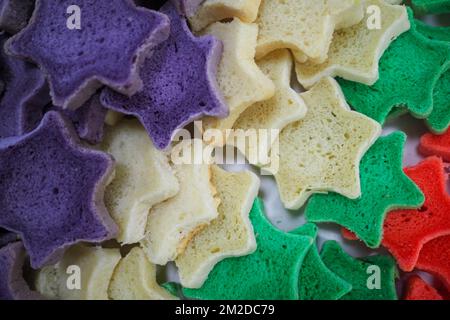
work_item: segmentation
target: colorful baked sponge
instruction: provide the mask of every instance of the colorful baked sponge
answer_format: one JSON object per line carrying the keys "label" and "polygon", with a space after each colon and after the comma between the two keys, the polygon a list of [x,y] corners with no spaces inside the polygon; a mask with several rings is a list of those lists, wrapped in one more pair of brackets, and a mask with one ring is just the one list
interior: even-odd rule
{"label": "colorful baked sponge", "polygon": [[[106,85],[124,94],[132,95],[142,88],[142,82],[139,76],[139,69],[144,59],[159,44],[168,37],[169,21],[165,15],[143,8],[139,8],[130,0],[115,0],[110,2],[82,0],[37,0],[33,15],[27,27],[8,41],[6,48],[10,54],[33,61],[42,69],[48,78],[53,104],[62,108],[75,109],[81,106],[101,85]],[[79,15],[80,25],[77,25],[77,15]],[[72,15],[66,13],[71,11]]]}
{"label": "colorful baked sponge", "polygon": [[0,95],[0,138],[12,137],[22,135],[34,129],[39,123],[42,117],[44,108],[50,100],[48,93],[48,88],[43,73],[35,66],[22,60],[7,55],[4,51],[3,47],[8,38],[7,34],[0,32],[0,78],[3,83],[3,89]]}
{"label": "colorful baked sponge", "polygon": [[98,242],[113,238],[117,232],[117,228],[108,213],[103,203],[103,191],[113,172],[114,161],[107,154],[87,148],[80,143],[73,128],[59,113],[51,111],[47,113],[38,128],[26,135],[20,137],[0,140],[0,201],[2,209],[0,217],[0,227],[19,234],[30,257],[32,268],[38,268],[57,261],[66,247],[81,241]]}
{"label": "colorful baked sponge", "polygon": [[336,241],[328,241],[324,243],[321,253],[322,260],[329,269],[347,282],[351,284],[352,290],[341,298],[343,300],[397,300],[396,286],[395,281],[398,275],[395,260],[389,256],[379,255],[371,256],[359,259],[353,258],[344,251]]}
{"label": "colorful baked sponge", "polygon": [[175,160],[174,171],[179,183],[179,190],[176,195],[152,207],[148,215],[145,236],[141,244],[151,262],[160,265],[165,265],[170,261],[174,261],[186,248],[193,236],[219,216],[218,207],[220,200],[217,196],[217,190],[212,181],[212,173],[211,166],[204,162],[197,164],[194,158],[184,158],[195,153],[196,143],[200,143],[202,148],[202,140],[196,139],[191,141],[183,141],[177,146],[182,146],[181,157],[189,161],[181,161]]}
{"label": "colorful baked sponge", "polygon": [[[232,127],[237,132],[254,132],[258,134],[258,139],[257,144],[253,145],[246,143],[243,146],[239,140],[239,136],[228,139],[227,143],[235,145],[247,158],[252,163],[256,156],[260,155],[267,156],[273,144],[279,136],[279,132],[289,124],[304,118],[307,112],[306,105],[301,97],[291,86],[291,78],[293,66],[293,59],[289,50],[283,49],[272,52],[257,62],[259,68],[272,80],[275,85],[275,95],[270,99],[255,103],[246,109],[238,118]],[[258,158],[260,164],[262,159]]]}
{"label": "colorful baked sponge", "polygon": [[387,49],[380,61],[379,70],[379,80],[371,86],[342,79],[338,80],[348,102],[355,110],[364,114],[383,124],[390,113],[397,107],[405,108],[414,116],[421,119],[426,118],[430,115],[433,109],[433,94],[435,86],[443,74],[450,66],[450,45],[441,41],[430,40],[417,31],[412,11],[408,9],[409,18],[411,26],[410,30],[399,36]]}
{"label": "colorful baked sponge", "polygon": [[390,212],[385,220],[383,238],[383,245],[393,254],[401,268],[405,271],[412,271],[415,265],[424,244],[433,239],[450,234],[450,197],[446,191],[447,179],[447,174],[444,175],[444,166],[441,159],[433,157],[425,160],[416,166],[405,169],[405,173],[416,183],[423,192],[425,196],[425,203],[420,209],[414,210],[399,210]]}
{"label": "colorful baked sponge", "polygon": [[212,182],[216,189],[220,202],[218,209],[219,216],[197,233],[190,241],[183,253],[179,255],[175,261],[178,269],[181,285],[187,288],[200,288],[206,280],[216,264],[227,258],[243,256],[253,253],[256,249],[256,241],[252,225],[249,218],[249,213],[257,196],[260,183],[258,177],[249,171],[234,173],[225,171],[217,166],[211,167],[212,175]]}
{"label": "colorful baked sponge", "polygon": [[32,291],[26,282],[23,277],[23,269],[26,258],[26,254],[22,242],[16,242],[0,248],[0,300],[38,300],[44,298],[37,293]]}
{"label": "colorful baked sponge", "polygon": [[167,2],[160,10],[170,18],[170,36],[166,41],[153,50],[152,56],[146,59],[142,68],[141,75],[143,82],[143,89],[131,97],[119,94],[111,89],[106,89],[102,94],[102,103],[108,108],[126,114],[136,116],[144,126],[152,139],[155,146],[160,149],[168,147],[177,130],[191,122],[203,116],[224,117],[229,113],[217,85],[216,78],[216,69],[221,57],[222,47],[220,41],[210,36],[196,38],[189,29],[185,17],[180,14],[171,2]]}
{"label": "colorful baked sponge", "polygon": [[436,135],[429,133],[427,133],[421,137],[420,141],[419,148],[420,153],[426,156],[430,156],[433,155],[437,156],[442,157],[445,161],[450,162],[450,129],[448,129],[447,132],[442,135]]}
{"label": "colorful baked sponge", "polygon": [[[433,94],[433,110],[426,120],[426,123],[431,130],[435,133],[441,134],[446,131],[450,124],[450,70],[446,70],[441,76],[435,86]],[[443,41],[450,45],[450,27],[436,27],[428,25],[420,21],[416,20],[417,30],[419,32],[423,35],[432,40],[436,40]]]}
{"label": "colorful baked sponge", "polygon": [[415,11],[416,11],[420,14],[432,13],[436,14],[441,13],[449,13],[450,11],[450,0],[412,0],[412,5]]}
{"label": "colorful baked sponge", "polygon": [[154,206],[176,195],[179,190],[179,183],[169,163],[168,156],[153,145],[144,128],[136,119],[124,119],[115,126],[107,128],[103,142],[98,147],[103,151],[113,156],[116,163],[115,177],[105,190],[105,203],[109,212],[119,228],[119,233],[116,240],[122,244],[131,244],[139,242],[144,238],[149,210]]}
{"label": "colorful baked sponge", "polygon": [[300,268],[305,257],[312,244],[312,238],[283,232],[275,228],[268,220],[263,210],[263,205],[261,199],[256,199],[250,214],[250,219],[253,225],[258,249],[252,254],[245,256],[225,259],[216,265],[201,288],[197,289],[183,289],[183,294],[188,298],[225,300],[229,299],[246,300],[255,300],[278,299],[295,300],[299,298],[298,285]]}
{"label": "colorful baked sponge", "polygon": [[80,139],[84,140],[94,145],[100,143],[103,139],[104,129],[104,125],[106,118],[107,111],[100,102],[100,95],[95,94],[79,108],[75,110],[62,109],[62,108],[51,105],[49,110],[55,110],[60,112],[66,116],[71,121],[75,128]]}
{"label": "colorful baked sponge", "polygon": [[449,265],[450,257],[450,236],[443,236],[430,241],[425,244],[422,249],[420,253],[419,258],[416,265],[417,269],[425,271],[434,275],[441,280],[445,287],[447,291],[450,291],[450,263]]}
{"label": "colorful baked sponge", "polygon": [[413,275],[407,280],[406,291],[403,300],[444,300],[437,290],[427,283],[418,275]]}
{"label": "colorful baked sponge", "polygon": [[256,58],[259,59],[271,52],[278,49],[290,49],[298,62],[304,62],[308,60],[312,60],[316,63],[322,63],[326,58],[333,35],[334,30],[354,25],[361,21],[364,15],[362,8],[362,2],[358,0],[343,0],[338,2],[334,1],[320,0],[306,0],[302,1],[294,0],[276,1],[278,0],[264,0],[261,4],[256,22],[260,29],[256,51]]}
{"label": "colorful baked sponge", "polygon": [[[79,244],[71,247],[65,252],[63,257],[57,264],[45,267],[38,271],[35,281],[35,286],[38,292],[48,299],[77,300],[108,300],[108,289],[114,272],[121,258],[120,250],[116,248],[105,249],[99,246],[91,246],[83,244]],[[81,275],[80,279],[79,288],[69,286],[77,283],[72,279],[75,274]]]}
{"label": "colorful baked sponge", "polygon": [[[352,285],[338,276],[325,265],[321,258],[316,244],[313,244],[309,250],[304,260],[300,270],[299,283],[299,300],[338,300],[351,291]],[[316,225],[310,223],[304,225],[297,229],[290,232],[290,233],[299,235],[308,236],[314,239],[317,237],[318,229]]]}
{"label": "colorful baked sponge", "polygon": [[[396,259],[401,269],[405,271],[412,271],[417,263],[417,260],[424,244],[433,239],[450,234],[450,197],[446,192],[447,174],[444,175],[444,165],[441,159],[434,156],[423,161],[416,166],[405,169],[405,174],[413,180],[423,192],[425,196],[425,201],[422,207],[418,209],[402,210],[396,210],[389,212],[385,220],[384,225],[382,245],[387,248]],[[354,236],[346,231],[343,235],[348,239],[355,239]]]}
{"label": "colorful baked sponge", "polygon": [[194,15],[189,18],[190,27],[195,31],[199,31],[211,24],[215,22],[233,18],[235,17],[246,23],[251,23],[255,21],[258,15],[258,10],[262,0],[204,0]]}
{"label": "colorful baked sponge", "polygon": [[380,13],[383,18],[383,22],[380,29],[368,28],[368,20],[364,19],[354,26],[335,31],[327,57],[323,63],[319,64],[309,61],[302,63],[297,62],[296,67],[297,78],[302,85],[306,88],[310,88],[322,78],[328,76],[338,76],[349,80],[372,85],[378,80],[379,72],[379,61],[384,52],[395,39],[410,28],[407,11],[404,6],[397,6],[391,5],[382,0],[369,0],[364,2],[364,11],[371,7],[376,6],[380,9]]}
{"label": "colorful baked sponge", "polygon": [[0,30],[4,30],[10,34],[14,34],[18,32],[24,28],[27,24],[32,14],[34,6],[34,0],[0,0]]}
{"label": "colorful baked sponge", "polygon": [[350,110],[336,81],[329,77],[321,79],[311,90],[301,94],[309,110],[304,118],[288,125],[281,131],[279,139],[279,167],[274,174],[284,206],[289,209],[299,209],[313,193],[336,192],[353,199],[360,196],[359,164],[362,157],[378,137],[381,131],[380,125],[368,117]]}
{"label": "colorful baked sponge", "polygon": [[241,114],[254,104],[272,98],[275,94],[275,86],[269,77],[265,75],[255,62],[255,51],[258,34],[258,26],[253,23],[243,23],[237,17],[230,22],[226,23],[218,22],[211,25],[200,33],[203,34],[208,34],[216,37],[222,41],[224,48],[223,54],[218,67],[217,78],[219,88],[222,93],[229,108],[229,115],[222,119],[208,117],[203,120],[205,129],[214,129],[221,130],[223,134],[223,141],[212,141],[221,147],[225,142],[226,134],[226,129],[231,129]]}
{"label": "colorful baked sponge", "polygon": [[403,132],[396,132],[387,136],[379,138],[364,156],[360,164],[361,184],[361,197],[354,199],[350,199],[338,194],[317,194],[310,199],[305,212],[308,221],[317,223],[326,222],[333,222],[345,227],[353,232],[371,248],[379,247],[382,241],[383,225],[386,214],[393,209],[408,208],[419,208],[424,202],[424,195],[416,184],[404,174],[402,167],[402,157],[406,136]]}
{"label": "colorful baked sponge", "polygon": [[113,300],[177,300],[176,295],[169,294],[171,293],[160,286],[159,285],[156,280],[156,266],[150,263],[143,250],[139,247],[134,247],[125,257],[121,259],[114,271],[108,289],[108,297]]}

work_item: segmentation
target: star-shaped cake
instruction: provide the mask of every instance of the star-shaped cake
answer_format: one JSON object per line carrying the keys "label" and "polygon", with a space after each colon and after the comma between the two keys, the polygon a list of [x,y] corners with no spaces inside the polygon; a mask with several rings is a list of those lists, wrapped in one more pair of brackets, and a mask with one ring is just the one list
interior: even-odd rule
{"label": "star-shaped cake", "polygon": [[109,181],[113,171],[113,159],[106,154],[86,147],[81,144],[73,128],[58,112],[48,112],[38,128],[26,135],[16,138],[0,140],[0,205],[2,209],[0,215],[0,227],[19,234],[30,257],[32,268],[38,268],[57,261],[66,247],[82,241],[99,242],[113,238],[117,232],[117,228],[108,213],[103,203],[103,195],[105,186]]}

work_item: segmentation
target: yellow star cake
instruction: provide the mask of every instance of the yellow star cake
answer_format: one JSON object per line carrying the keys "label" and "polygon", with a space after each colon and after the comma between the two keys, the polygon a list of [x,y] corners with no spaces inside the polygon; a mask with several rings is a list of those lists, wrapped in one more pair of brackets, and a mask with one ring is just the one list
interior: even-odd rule
{"label": "yellow star cake", "polygon": [[[208,117],[204,119],[204,123],[205,129],[217,129],[222,131],[225,139],[225,129],[231,129],[238,118],[246,109],[255,103],[261,101],[271,98],[275,93],[275,87],[273,83],[261,70],[257,65],[254,58],[258,31],[258,26],[255,24],[243,23],[236,17],[232,22],[226,23],[216,23],[205,29],[202,33],[215,36],[223,42],[224,49],[221,61],[218,68],[217,79],[220,89],[229,107],[229,116],[222,119]],[[214,141],[218,145],[223,145],[226,141]]]}
{"label": "yellow star cake", "polygon": [[108,290],[110,299],[115,300],[176,300],[177,298],[169,293],[156,282],[156,266],[149,262],[143,250],[139,247],[134,247],[125,257],[121,259],[114,272]]}
{"label": "yellow star cake", "polygon": [[280,164],[277,172],[272,172],[276,179],[281,197],[286,209],[299,209],[312,193],[336,192],[353,199],[360,196],[359,162],[364,154],[380,135],[381,129],[380,125],[372,119],[351,110],[345,101],[343,94],[337,82],[329,76],[320,81],[309,91],[301,94],[308,108],[308,112],[305,118],[291,124],[284,128],[280,135]]}
{"label": "yellow star cake", "polygon": [[211,166],[204,161],[197,163],[194,158],[195,156],[195,140],[185,142],[180,142],[181,150],[181,159],[183,155],[192,156],[189,161],[181,161],[173,166],[179,182],[179,192],[173,197],[155,206],[151,209],[147,220],[146,235],[141,243],[150,261],[155,264],[164,265],[170,261],[174,261],[178,255],[184,251],[190,239],[206,225],[208,224],[219,215],[217,208],[220,201],[216,196],[216,189],[211,180]]}
{"label": "yellow star cake", "polygon": [[309,60],[319,63],[323,62],[326,58],[333,34],[334,30],[341,28],[348,27],[359,22],[363,17],[362,5],[360,0],[285,0],[281,1],[277,0],[263,0],[260,6],[258,17],[256,21],[260,29],[256,51],[256,58],[259,59],[271,52],[277,49],[289,48],[292,51],[297,61],[302,62]]}
{"label": "yellow star cake", "polygon": [[167,155],[155,147],[145,130],[137,120],[123,120],[118,125],[108,128],[100,148],[113,156],[116,162],[115,177],[111,184],[107,186],[105,193],[105,203],[110,214],[119,227],[118,241],[124,244],[138,243],[144,236],[149,210],[155,205],[172,197],[178,192],[179,188],[178,182],[170,165]]}
{"label": "yellow star cake", "polygon": [[261,0],[205,0],[194,15],[188,18],[192,29],[195,31],[199,31],[213,23],[219,21],[236,17],[237,18],[246,23],[250,23],[256,20]]}
{"label": "yellow star cake", "polygon": [[108,300],[108,288],[114,271],[121,258],[119,249],[105,249],[101,247],[82,245],[75,245],[66,251],[63,257],[57,264],[45,267],[39,271],[36,280],[36,290],[49,299],[78,300]]}
{"label": "yellow star cake", "polygon": [[226,258],[246,255],[252,253],[257,247],[252,225],[249,219],[249,213],[259,190],[259,180],[256,175],[248,171],[237,173],[229,173],[213,165],[212,170],[213,182],[217,189],[221,202],[218,209],[220,215],[195,236],[188,244],[185,251],[175,261],[179,271],[181,283],[185,288],[198,288],[202,286],[209,273],[218,262]]}
{"label": "yellow star cake", "polygon": [[407,12],[405,6],[391,5],[386,3],[382,0],[365,0],[365,9],[371,6],[377,6],[381,11],[381,29],[368,29],[366,18],[359,23],[349,28],[342,29],[335,32],[331,46],[326,61],[320,64],[315,64],[309,61],[296,64],[296,71],[298,80],[304,87],[309,88],[322,78],[328,76],[338,76],[349,80],[363,83],[369,85],[374,84],[378,79],[378,66],[380,58],[393,40],[410,28]]}
{"label": "yellow star cake", "polygon": [[[257,62],[261,69],[274,83],[276,87],[275,96],[270,99],[254,104],[242,113],[234,125],[233,129],[248,132],[254,130],[258,141],[251,143],[247,143],[242,147],[236,138],[228,143],[234,145],[250,160],[252,155],[259,158],[259,155],[268,156],[272,144],[278,137],[277,131],[281,130],[287,125],[304,117],[307,111],[305,103],[298,93],[291,88],[290,84],[293,65],[293,59],[288,49],[276,50]],[[264,130],[260,135],[260,130]]]}

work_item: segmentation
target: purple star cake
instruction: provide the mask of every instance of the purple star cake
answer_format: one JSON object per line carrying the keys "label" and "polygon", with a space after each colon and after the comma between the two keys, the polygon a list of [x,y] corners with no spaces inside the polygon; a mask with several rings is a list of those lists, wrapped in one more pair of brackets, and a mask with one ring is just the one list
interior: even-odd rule
{"label": "purple star cake", "polygon": [[107,111],[100,102],[100,98],[99,93],[93,96],[79,108],[75,110],[71,110],[63,109],[59,107],[51,106],[49,110],[54,110],[62,112],[73,124],[80,138],[92,144],[97,144],[101,142],[103,138],[104,126]]}
{"label": "purple star cake", "polygon": [[43,298],[38,293],[31,291],[23,276],[23,266],[26,258],[25,251],[21,242],[14,242],[0,249],[0,300],[37,300]]}
{"label": "purple star cake", "polygon": [[35,66],[22,60],[7,55],[2,48],[8,38],[5,33],[0,33],[0,77],[3,84],[3,90],[0,90],[0,138],[16,136],[29,132],[37,126],[42,116],[43,109],[50,100],[48,93],[48,88],[43,73]]}
{"label": "purple star cake", "polygon": [[19,234],[30,257],[32,267],[37,268],[56,262],[60,257],[66,247],[84,241],[96,243],[113,238],[117,233],[117,228],[104,206],[103,197],[105,186],[111,179],[114,164],[110,155],[82,146],[75,131],[69,122],[58,112],[50,111],[45,116],[38,128],[24,136],[0,140],[0,213],[0,227]]}
{"label": "purple star cake", "polygon": [[34,6],[34,0],[0,0],[0,30],[4,30],[10,34],[14,34],[18,32],[24,28],[27,24],[32,14]]}
{"label": "purple star cake", "polygon": [[93,1],[89,0],[37,0],[33,15],[27,27],[8,41],[6,48],[13,55],[31,60],[43,70],[49,81],[53,105],[68,109],[76,109],[82,105],[104,84],[126,95],[133,95],[143,86],[139,75],[139,70],[143,60],[159,44],[167,38],[169,31],[169,19],[161,13],[136,6],[132,0]]}
{"label": "purple star cake", "polygon": [[196,37],[190,31],[185,18],[180,14],[175,5],[169,1],[161,8],[161,12],[169,16],[171,24],[170,36],[167,40],[154,50],[153,55],[145,60],[141,74],[144,86],[143,90],[131,97],[119,94],[107,88],[103,91],[101,99],[104,106],[112,110],[137,117],[145,127],[157,148],[164,149],[169,145],[176,130],[205,115],[219,117],[227,116],[228,110],[224,102],[216,81],[216,69],[221,57],[222,49],[221,42],[212,36]]}

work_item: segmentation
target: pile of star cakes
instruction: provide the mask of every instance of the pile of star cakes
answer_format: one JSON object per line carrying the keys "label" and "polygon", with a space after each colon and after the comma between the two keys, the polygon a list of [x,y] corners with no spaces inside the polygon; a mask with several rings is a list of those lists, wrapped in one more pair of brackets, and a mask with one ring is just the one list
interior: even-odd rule
{"label": "pile of star cakes", "polygon": [[[169,0],[160,6],[132,0],[97,1],[79,0],[0,0],[0,271],[0,299],[238,299],[341,300],[449,299],[450,291],[450,199],[446,187],[449,170],[444,161],[450,161],[450,28],[430,26],[418,19],[421,14],[450,13],[450,0],[413,0],[409,8],[397,0]],[[287,232],[277,229],[268,218],[277,213],[265,211],[259,176],[249,170],[227,171],[204,154],[221,147],[236,148],[249,160],[255,152],[279,161],[276,167],[257,161],[256,170],[273,175],[284,208],[304,212],[307,223]],[[414,166],[403,168],[403,156],[408,138],[402,131],[383,134],[383,125],[392,118],[407,122],[404,112],[424,121],[431,131],[423,136],[417,149],[426,157]],[[354,258],[333,240],[320,244],[319,233],[322,222],[342,226],[342,237],[373,249],[384,247],[387,251]],[[231,132],[257,131],[258,147],[238,144]],[[163,282],[157,275],[158,267],[172,265],[179,271],[176,282]],[[201,120],[203,139],[182,137],[196,120]],[[418,276],[417,270],[428,273],[434,281]],[[277,132],[275,137],[262,136],[263,131]],[[206,140],[208,129],[218,133]]]}

